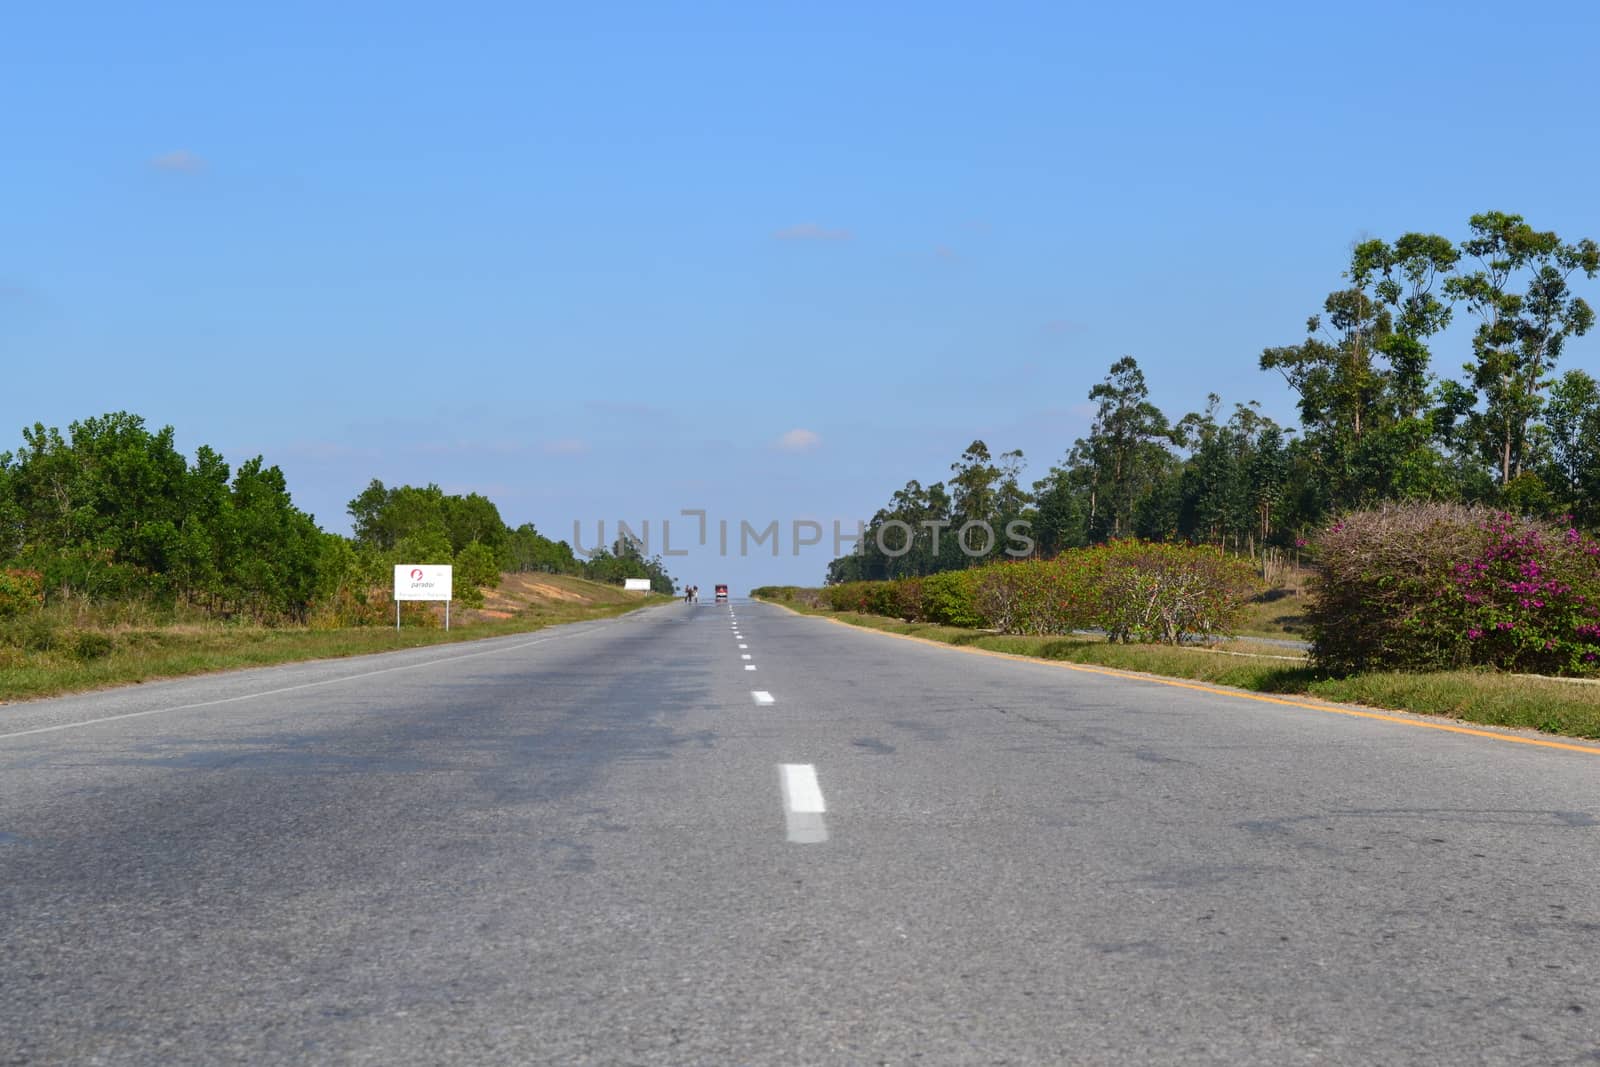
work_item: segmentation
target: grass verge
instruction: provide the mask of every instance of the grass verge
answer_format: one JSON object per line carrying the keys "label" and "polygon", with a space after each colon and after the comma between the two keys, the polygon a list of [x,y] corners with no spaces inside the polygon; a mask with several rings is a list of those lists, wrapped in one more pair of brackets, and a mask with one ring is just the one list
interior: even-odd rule
{"label": "grass verge", "polygon": [[652,596],[605,604],[548,604],[535,606],[513,618],[443,629],[367,627],[329,630],[225,624],[212,624],[122,629],[76,644],[40,650],[0,647],[0,703],[197,674],[302,661],[346,657],[531,632],[557,624],[613,617],[647,606],[668,602],[670,597]]}
{"label": "grass verge", "polygon": [[1336,678],[1297,662],[1282,647],[1262,646],[1258,656],[1247,642],[1229,646],[1231,654],[1167,646],[1109,644],[1096,636],[1036,637],[1008,635],[813,608],[797,603],[769,601],[803,614],[824,616],[854,625],[954,645],[1186,679],[1269,694],[1309,696],[1333,702],[1446,717],[1470,723],[1535,730],[1577,738],[1600,739],[1600,686],[1483,671],[1462,671],[1425,674],[1390,672]]}

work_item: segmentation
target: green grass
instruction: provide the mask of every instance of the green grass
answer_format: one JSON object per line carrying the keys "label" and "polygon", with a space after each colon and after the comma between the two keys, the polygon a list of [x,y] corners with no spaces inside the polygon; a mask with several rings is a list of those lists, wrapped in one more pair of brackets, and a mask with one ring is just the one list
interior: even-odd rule
{"label": "green grass", "polygon": [[1572,737],[1600,739],[1600,686],[1476,671],[1417,674],[1389,672],[1337,678],[1311,668],[1281,647],[1230,642],[1226,654],[1196,648],[1112,644],[1092,636],[1050,637],[1015,636],[813,608],[789,600],[782,605],[802,613],[829,617],[853,625],[955,645],[1037,658],[1119,669],[1273,694],[1307,696],[1340,703],[1440,716],[1487,725],[1532,729]]}
{"label": "green grass", "polygon": [[1241,636],[1306,639],[1307,631],[1305,612],[1308,606],[1309,596],[1302,591],[1286,588],[1276,588],[1252,599],[1245,607],[1244,614],[1235,630]]}
{"label": "green grass", "polygon": [[81,629],[36,627],[33,634],[15,632],[5,635],[20,643],[0,644],[0,702],[39,697],[166,678],[308,660],[344,657],[530,632],[556,624],[617,616],[644,606],[667,602],[667,597],[630,595],[626,599],[602,604],[541,604],[507,620],[478,622],[450,629],[367,627],[324,630],[211,623]]}

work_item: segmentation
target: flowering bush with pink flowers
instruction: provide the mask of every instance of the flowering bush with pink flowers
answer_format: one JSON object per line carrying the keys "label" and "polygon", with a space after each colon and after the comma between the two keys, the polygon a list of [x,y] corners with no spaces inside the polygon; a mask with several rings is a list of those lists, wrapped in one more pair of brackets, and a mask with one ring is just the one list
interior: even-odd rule
{"label": "flowering bush with pink flowers", "polygon": [[1462,601],[1464,632],[1470,647],[1469,662],[1528,672],[1554,674],[1585,674],[1600,670],[1600,542],[1576,529],[1517,523],[1506,515],[1495,515],[1485,525],[1486,540],[1476,558],[1457,564],[1452,573]]}
{"label": "flowering bush with pink flowers", "polygon": [[1316,664],[1341,673],[1389,669],[1428,670],[1480,666],[1529,673],[1588,674],[1600,671],[1600,542],[1575,528],[1528,520],[1482,508],[1425,504],[1399,505],[1348,515],[1325,531],[1319,545],[1322,567],[1308,615]]}

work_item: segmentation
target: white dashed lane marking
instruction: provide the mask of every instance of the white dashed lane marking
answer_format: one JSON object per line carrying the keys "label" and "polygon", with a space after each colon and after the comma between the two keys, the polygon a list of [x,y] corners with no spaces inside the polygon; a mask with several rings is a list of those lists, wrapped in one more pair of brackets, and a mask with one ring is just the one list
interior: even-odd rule
{"label": "white dashed lane marking", "polygon": [[766,691],[757,690],[752,692],[752,696],[755,703],[762,706],[770,705],[775,703],[775,699],[770,692]]}
{"label": "white dashed lane marking", "polygon": [[780,785],[786,820],[787,839],[793,843],[822,843],[828,840],[825,816],[826,806],[814,765],[806,764],[779,764]]}

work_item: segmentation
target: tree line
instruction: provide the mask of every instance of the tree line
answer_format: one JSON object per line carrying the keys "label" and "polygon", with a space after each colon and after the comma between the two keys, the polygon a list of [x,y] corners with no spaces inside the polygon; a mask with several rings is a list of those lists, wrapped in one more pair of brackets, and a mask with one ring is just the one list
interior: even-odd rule
{"label": "tree line", "polygon": [[[829,582],[926,575],[978,562],[952,544],[933,550],[940,531],[978,520],[998,529],[1017,517],[1030,522],[1037,556],[1125,537],[1212,544],[1243,553],[1295,547],[1336,514],[1390,500],[1488,504],[1521,514],[1600,526],[1600,383],[1583,369],[1557,369],[1567,342],[1590,331],[1595,313],[1573,286],[1600,273],[1600,245],[1535,229],[1519,215],[1491,212],[1472,216],[1463,241],[1421,232],[1357,243],[1342,278],[1295,343],[1263,349],[1258,366],[1281,374],[1297,398],[1300,427],[1279,426],[1253,401],[1224,410],[1222,399],[1212,394],[1203,409],[1173,420],[1152,402],[1143,372],[1131,355],[1118,360],[1088,394],[1096,409],[1089,432],[1026,491],[1019,483],[1023,457],[1016,450],[993,457],[984,441],[973,441],[942,482],[911,481],[875,514],[856,550],[829,565]],[[1471,323],[1470,345],[1458,378],[1434,372],[1432,344],[1460,316]],[[900,539],[878,537],[893,522],[919,530],[907,552]]]}
{"label": "tree line", "polygon": [[99,601],[137,599],[219,616],[303,622],[319,611],[344,624],[387,619],[393,563],[453,563],[457,598],[471,605],[479,587],[497,585],[501,571],[541,571],[578,575],[617,584],[627,577],[650,577],[654,589],[670,594],[675,586],[658,558],[646,559],[637,544],[620,541],[608,551],[580,560],[567,543],[543,537],[531,523],[510,528],[493,502],[479,494],[446,494],[437,485],[387,487],[376,479],[349,503],[352,537],[322,531],[311,515],[295,507],[282,471],[258,456],[232,469],[216,450],[202,444],[191,461],[176,449],[172,427],[151,431],[140,416],[119,412],[71,423],[67,433],[38,424],[22,430],[23,445],[14,452],[0,452],[0,569],[36,574],[46,600],[80,597]]}

